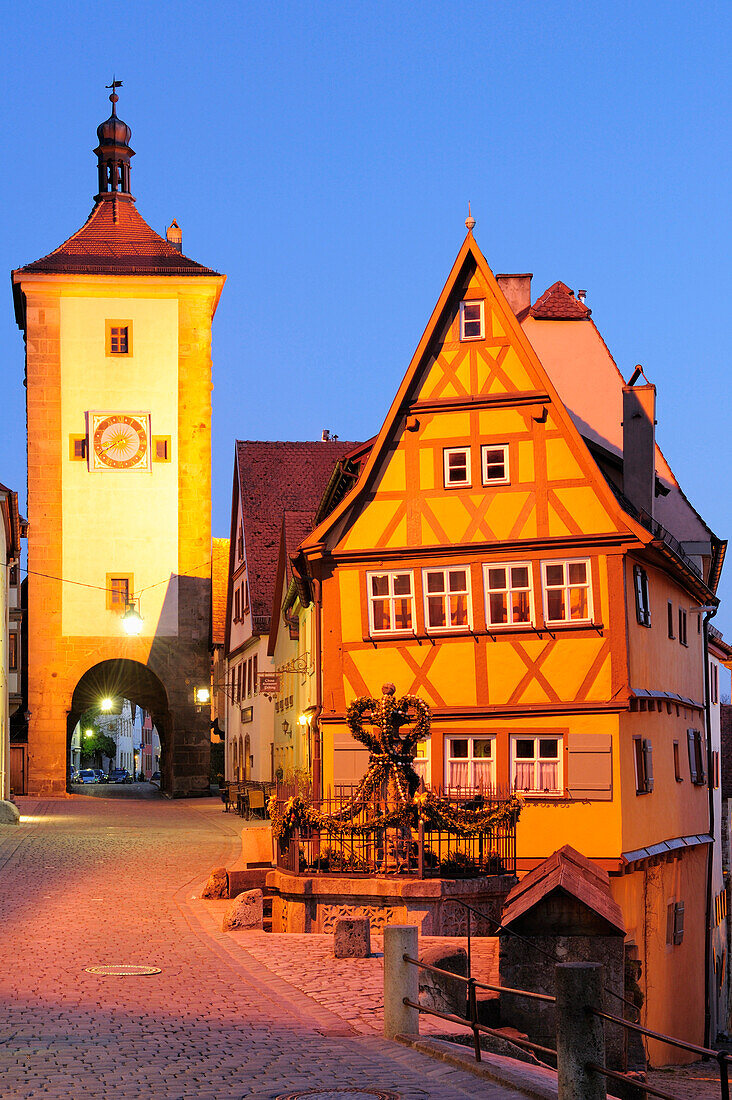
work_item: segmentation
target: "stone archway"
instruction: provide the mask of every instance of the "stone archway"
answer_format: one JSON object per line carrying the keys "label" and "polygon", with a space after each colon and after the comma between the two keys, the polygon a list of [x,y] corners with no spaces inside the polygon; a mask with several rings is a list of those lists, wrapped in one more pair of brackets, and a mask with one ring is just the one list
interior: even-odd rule
{"label": "stone archway", "polygon": [[203,750],[198,765],[192,763],[193,746],[190,731],[181,728],[180,717],[172,706],[163,683],[151,668],[137,661],[123,658],[112,658],[95,664],[84,672],[74,687],[67,716],[67,749],[76,724],[85,711],[98,707],[102,698],[109,697],[116,700],[127,699],[149,712],[160,736],[161,750],[160,764],[161,789],[165,793],[174,796],[208,793],[208,741],[194,747]]}

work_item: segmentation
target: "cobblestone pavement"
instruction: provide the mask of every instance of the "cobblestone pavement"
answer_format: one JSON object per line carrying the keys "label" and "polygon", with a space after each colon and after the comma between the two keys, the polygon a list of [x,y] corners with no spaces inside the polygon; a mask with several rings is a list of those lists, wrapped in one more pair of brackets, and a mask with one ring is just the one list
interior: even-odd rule
{"label": "cobblestone pavement", "polygon": [[[168,802],[147,786],[91,788],[71,798],[45,801],[18,800],[24,818],[20,827],[0,826],[0,1092],[4,1100],[78,1100],[125,1097],[195,1098],[206,1100],[251,1097],[269,1100],[298,1088],[353,1087],[391,1089],[406,1100],[514,1097],[518,1094],[383,1040],[373,1028],[351,1023],[277,974],[196,917],[189,899],[213,865],[232,864],[239,854],[241,821],[223,816],[219,799]],[[162,968],[157,976],[114,978],[85,973],[84,967],[107,964],[145,964]]]}

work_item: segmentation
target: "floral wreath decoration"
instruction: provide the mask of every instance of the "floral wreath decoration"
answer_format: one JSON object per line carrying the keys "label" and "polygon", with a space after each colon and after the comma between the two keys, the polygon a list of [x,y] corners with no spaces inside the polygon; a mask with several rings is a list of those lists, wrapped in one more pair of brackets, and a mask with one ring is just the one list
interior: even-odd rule
{"label": "floral wreath decoration", "polygon": [[[348,804],[334,814],[324,814],[297,794],[280,805],[276,793],[272,794],[268,806],[274,838],[285,846],[295,829],[318,828],[330,835],[368,835],[388,826],[416,830],[421,823],[429,829],[444,829],[468,838],[495,827],[516,825],[524,801],[515,794],[498,807],[469,809],[455,805],[429,791],[419,791],[420,780],[413,766],[417,745],[429,736],[431,721],[430,707],[418,696],[406,695],[396,700],[394,684],[384,684],[381,700],[366,696],[355,699],[348,708],[346,719],[351,734],[370,750],[368,768]],[[353,824],[354,812],[365,809],[369,800],[376,791],[389,791],[386,812],[375,812],[362,823]],[[373,731],[363,727],[368,717],[373,722]]]}

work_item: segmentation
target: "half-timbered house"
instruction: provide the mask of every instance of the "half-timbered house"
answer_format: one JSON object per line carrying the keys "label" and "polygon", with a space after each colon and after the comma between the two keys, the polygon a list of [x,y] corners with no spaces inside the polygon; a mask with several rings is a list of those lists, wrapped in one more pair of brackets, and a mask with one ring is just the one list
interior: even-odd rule
{"label": "half-timbered house", "polygon": [[[343,479],[325,517],[301,545],[296,572],[319,593],[321,701],[316,717],[322,740],[324,787],[356,776],[359,752],[346,727],[346,707],[356,696],[378,696],[385,680],[430,702],[433,712],[432,736],[419,767],[433,785],[519,790],[526,798],[517,833],[519,868],[525,871],[568,842],[608,870],[627,925],[629,949],[643,959],[648,1024],[698,1042],[704,1037],[704,936],[709,815],[706,783],[703,609],[713,605],[724,547],[690,505],[655,442],[655,391],[638,368],[625,384],[581,297],[558,282],[531,307],[530,276],[493,276],[469,229],[431,318],[355,484]],[[684,980],[684,1003],[670,994]]]}

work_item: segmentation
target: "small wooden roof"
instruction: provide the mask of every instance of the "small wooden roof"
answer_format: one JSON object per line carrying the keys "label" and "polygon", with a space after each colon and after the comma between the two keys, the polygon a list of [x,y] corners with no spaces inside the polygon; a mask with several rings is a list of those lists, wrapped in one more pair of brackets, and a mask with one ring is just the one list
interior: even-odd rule
{"label": "small wooden roof", "polygon": [[508,927],[551,895],[559,892],[574,898],[610,926],[611,934],[626,931],[621,909],[610,893],[609,876],[603,869],[570,846],[565,845],[532,870],[512,889],[507,897],[501,920],[504,927]]}

